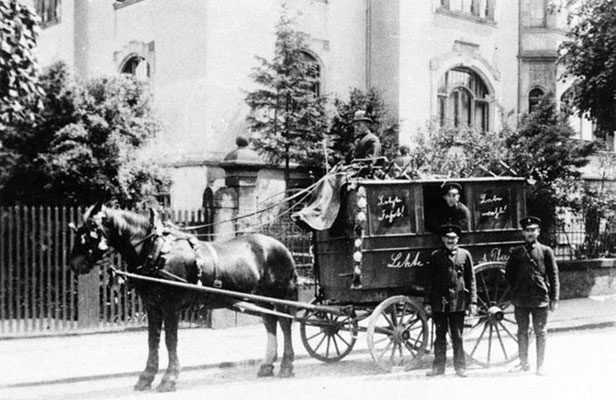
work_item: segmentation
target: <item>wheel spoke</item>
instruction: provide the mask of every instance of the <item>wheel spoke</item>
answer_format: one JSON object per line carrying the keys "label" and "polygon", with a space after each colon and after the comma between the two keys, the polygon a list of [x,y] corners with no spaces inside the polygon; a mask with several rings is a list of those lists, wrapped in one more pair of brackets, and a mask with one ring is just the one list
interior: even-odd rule
{"label": "wheel spoke", "polygon": [[337,341],[335,336],[331,336],[331,339],[334,345],[335,350],[338,357],[342,354],[341,353],[339,349]]}
{"label": "wheel spoke", "polygon": [[389,327],[393,328],[395,326],[389,317],[384,311],[381,315],[389,325]]}
{"label": "wheel spoke", "polygon": [[491,302],[489,291],[487,285],[485,281],[484,274],[480,274],[480,276],[485,292],[486,299],[489,305]]}
{"label": "wheel spoke", "polygon": [[407,308],[407,304],[408,303],[404,302],[400,313],[398,322],[398,326],[402,326],[403,324],[404,317],[406,313]]}
{"label": "wheel spoke", "polygon": [[350,347],[350,344],[338,333],[334,334],[348,347]]}
{"label": "wheel spoke", "polygon": [[413,345],[412,347],[407,341],[406,343],[405,341],[404,346],[409,352],[413,358],[416,358],[416,353],[417,351],[413,349]]}
{"label": "wheel spoke", "polygon": [[392,341],[390,341],[387,345],[380,353],[377,357],[377,359],[381,359],[389,350],[392,345]]}
{"label": "wheel spoke", "polygon": [[394,365],[394,361],[396,352],[396,349],[398,345],[397,343],[394,343],[394,346],[392,346],[389,361],[391,365]]}
{"label": "wheel spoke", "polygon": [[375,333],[388,335],[389,336],[393,335],[393,330],[391,329],[386,328],[382,327],[376,327],[375,329]]}
{"label": "wheel spoke", "polygon": [[503,303],[507,297],[511,290],[509,286],[506,287],[506,288],[498,299],[497,301],[499,305]]}
{"label": "wheel spoke", "polygon": [[394,304],[390,307],[389,311],[391,319],[392,320],[389,320],[390,323],[392,328],[395,328],[397,325],[397,319],[395,307],[395,304]]}
{"label": "wheel spoke", "polygon": [[[494,299],[498,301],[497,299],[499,298],[498,295],[499,283],[501,274],[497,272],[496,281],[494,284],[495,289],[494,292],[494,296],[493,294]],[[496,271],[499,272],[501,271]]]}
{"label": "wheel spoke", "polygon": [[477,296],[478,301],[480,302],[482,307],[483,307],[487,310],[489,307],[487,303],[479,296]]}
{"label": "wheel spoke", "polygon": [[513,324],[517,324],[518,323],[514,320],[512,320],[508,318],[504,317],[503,320],[504,321],[506,321]]}
{"label": "wheel spoke", "polygon": [[508,358],[506,349],[505,348],[498,326],[498,324],[495,324],[495,328],[499,342],[501,346],[502,351],[505,358],[506,359]]}
{"label": "wheel spoke", "polygon": [[309,341],[316,337],[320,335],[324,335],[325,334],[323,330],[320,330],[320,331],[311,336],[306,338]]}
{"label": "wheel spoke", "polygon": [[488,348],[487,361],[489,364],[491,357],[491,350],[492,340],[493,326],[491,322],[489,325],[490,326],[489,331]]}
{"label": "wheel spoke", "polygon": [[378,340],[374,341],[374,344],[375,346],[385,341],[391,341],[391,340],[390,336],[386,336]]}
{"label": "wheel spoke", "polygon": [[331,338],[328,334],[327,336],[327,340],[326,353],[325,352],[327,358],[328,356],[329,358],[330,350]]}
{"label": "wheel spoke", "polygon": [[482,331],[479,337],[476,342],[474,347],[470,355],[473,356],[483,337],[488,326],[489,322],[486,322]]}
{"label": "wheel spoke", "polygon": [[508,335],[517,343],[517,336],[513,335],[509,330],[502,322],[503,321],[500,321],[498,322]]}
{"label": "wheel spoke", "polygon": [[404,329],[407,330],[411,330],[416,323],[420,321],[420,319],[418,318],[414,318],[414,319],[407,321],[407,323],[403,325]]}
{"label": "wheel spoke", "polygon": [[325,340],[325,338],[328,336],[324,334],[321,340],[318,344],[314,349],[315,352],[317,352]]}

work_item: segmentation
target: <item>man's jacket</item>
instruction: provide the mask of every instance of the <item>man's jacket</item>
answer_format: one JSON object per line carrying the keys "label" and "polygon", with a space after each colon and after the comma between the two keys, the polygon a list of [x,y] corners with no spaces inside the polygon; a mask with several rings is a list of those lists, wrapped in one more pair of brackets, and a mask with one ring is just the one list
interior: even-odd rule
{"label": "man's jacket", "polygon": [[558,269],[554,254],[551,248],[542,244],[535,242],[533,246],[524,245],[513,248],[506,266],[506,279],[510,286],[512,291],[512,301],[514,306],[531,308],[544,307],[548,306],[550,301],[558,301],[559,297],[559,284]]}
{"label": "man's jacket", "polygon": [[427,269],[425,289],[425,303],[431,305],[433,312],[464,312],[470,304],[477,302],[476,284],[471,255],[466,249],[458,248],[452,253],[447,248],[442,248],[433,252]]}
{"label": "man's jacket", "polygon": [[353,159],[371,158],[375,158],[381,156],[381,144],[379,139],[374,133],[368,132],[363,136],[361,137],[355,146],[352,152],[350,158],[347,154],[348,159],[347,162],[349,162]]}

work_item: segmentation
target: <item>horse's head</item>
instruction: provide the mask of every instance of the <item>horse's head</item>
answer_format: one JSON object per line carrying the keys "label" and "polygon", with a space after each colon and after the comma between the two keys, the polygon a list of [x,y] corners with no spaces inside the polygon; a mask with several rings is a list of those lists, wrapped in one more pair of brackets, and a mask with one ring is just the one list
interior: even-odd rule
{"label": "horse's head", "polygon": [[83,224],[77,228],[73,223],[69,225],[74,232],[75,236],[75,243],[69,255],[69,264],[73,271],[81,274],[88,273],[94,266],[97,262],[101,260],[109,248],[108,240],[109,232],[106,224],[107,208],[100,203],[89,208],[85,213],[83,217]]}

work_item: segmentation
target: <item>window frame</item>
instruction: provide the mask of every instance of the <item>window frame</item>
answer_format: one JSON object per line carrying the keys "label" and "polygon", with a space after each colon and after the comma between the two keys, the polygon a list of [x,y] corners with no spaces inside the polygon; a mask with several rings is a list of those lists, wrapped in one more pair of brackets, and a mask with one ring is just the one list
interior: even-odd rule
{"label": "window frame", "polygon": [[[456,128],[472,128],[484,132],[489,132],[490,128],[491,98],[489,87],[483,78],[472,68],[460,66],[449,68],[438,83],[437,104],[437,113],[440,127],[451,125]],[[460,72],[468,74],[470,79],[474,79],[474,84],[469,85],[465,85],[459,82],[450,82],[450,72]],[[455,97],[455,92],[461,92],[462,90],[469,99],[470,106],[468,109],[468,115],[463,116],[459,113],[462,112],[460,96]],[[483,97],[479,97],[479,90],[486,92]],[[466,126],[461,121],[467,121],[471,122]],[[479,114],[483,118],[477,118],[480,110]]]}
{"label": "window frame", "polygon": [[316,80],[313,86],[313,92],[317,98],[323,93],[323,75],[322,73],[323,69],[322,64],[317,56],[311,51],[307,49],[301,49],[300,52],[304,58],[304,62],[313,63],[316,67]]}
{"label": "window frame", "polygon": [[440,4],[437,6],[436,11],[447,15],[464,19],[468,19],[473,21],[485,23],[495,24],[495,0],[456,0],[460,5],[459,9],[455,7],[452,8],[452,0],[440,0]]}
{"label": "window frame", "polygon": [[[545,89],[541,87],[537,86],[536,86],[532,88],[531,88],[528,93],[528,114],[530,114],[535,111],[534,110],[533,108],[538,107],[539,103],[540,105],[541,100],[546,94],[547,93]],[[539,92],[542,94],[538,96],[537,95],[533,96],[533,92]]]}
{"label": "window frame", "polygon": [[[44,29],[57,25],[61,23],[62,4],[62,0],[34,0],[34,8],[38,17],[40,18],[39,26]],[[54,18],[46,19],[48,8],[53,10]]]}
{"label": "window frame", "polygon": [[[152,71],[151,66],[147,59],[141,55],[135,53],[131,53],[124,59],[120,66],[119,71],[120,73],[132,75],[139,79],[150,80],[152,76]],[[142,63],[146,63],[146,74],[145,78],[137,75],[137,67]],[[138,59],[139,59],[139,63],[136,64],[135,68],[131,71],[126,71],[127,68],[132,61]]]}

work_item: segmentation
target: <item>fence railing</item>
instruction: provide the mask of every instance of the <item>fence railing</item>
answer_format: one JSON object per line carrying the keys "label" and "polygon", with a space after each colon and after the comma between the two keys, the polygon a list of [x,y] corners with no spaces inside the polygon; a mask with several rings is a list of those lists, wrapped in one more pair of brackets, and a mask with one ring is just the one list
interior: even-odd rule
{"label": "fence railing", "polygon": [[[84,209],[67,207],[0,207],[0,337],[48,333],[71,332],[77,330],[110,330],[147,326],[145,311],[138,296],[124,284],[110,282],[107,270],[110,263],[121,268],[122,260],[118,254],[96,266],[89,274],[78,276],[68,268],[68,253],[73,245],[74,238],[68,225],[71,221],[80,224]],[[277,220],[259,227],[262,232],[278,238],[295,254],[299,269],[306,273],[312,268],[309,253],[309,235],[303,232],[287,220]],[[164,210],[164,218],[184,227],[202,226],[190,231],[202,240],[214,240],[211,224],[212,210]],[[195,307],[182,313],[183,326],[210,326],[210,312],[204,307]]]}
{"label": "fence railing", "polygon": [[[84,210],[80,208],[56,207],[0,207],[0,337],[47,333],[72,332],[76,330],[111,330],[146,326],[145,311],[136,293],[124,284],[111,282],[106,270],[110,263],[120,268],[123,260],[117,255],[101,263],[89,274],[78,276],[68,268],[68,252],[72,247],[74,239],[68,226],[69,222],[80,223]],[[561,260],[587,258],[591,256],[616,256],[616,233],[610,224],[606,224],[592,236],[585,232],[583,223],[574,221],[563,227],[557,233],[556,256]],[[312,278],[313,273],[310,246],[310,234],[301,229],[286,218],[272,218],[269,223],[266,219],[257,224],[258,231],[281,240],[293,254],[301,277]],[[201,227],[191,231],[203,240],[215,240],[215,235],[211,225],[213,210],[166,210],[163,217],[185,227]],[[197,307],[184,311],[181,323],[185,326],[211,326],[211,313],[204,307]]]}

